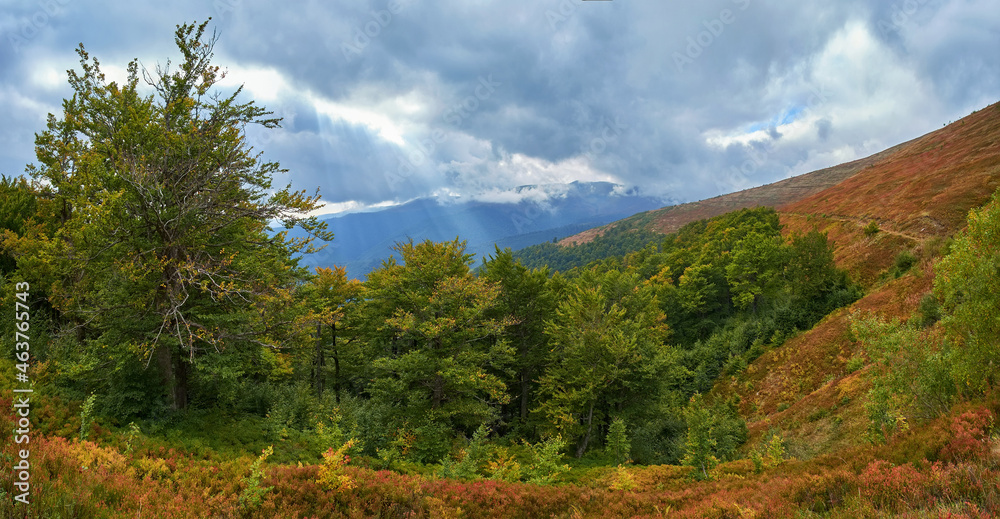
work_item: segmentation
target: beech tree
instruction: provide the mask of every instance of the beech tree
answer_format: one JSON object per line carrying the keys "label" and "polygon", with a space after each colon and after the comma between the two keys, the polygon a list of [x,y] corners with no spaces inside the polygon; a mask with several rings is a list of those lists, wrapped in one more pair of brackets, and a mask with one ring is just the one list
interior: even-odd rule
{"label": "beech tree", "polygon": [[[207,23],[178,25],[174,38],[182,57],[175,67],[169,62],[150,71],[134,60],[128,64],[125,83],[108,82],[97,60],[79,46],[80,70],[68,71],[73,96],[63,101],[61,117],[49,114],[46,130],[36,136],[38,166],[28,166],[40,198],[46,201],[55,231],[25,236],[16,246],[20,269],[51,288],[50,299],[63,317],[63,343],[76,350],[77,370],[95,383],[124,383],[119,377],[148,378],[148,369],[158,370],[167,403],[173,408],[186,408],[193,379],[235,380],[273,365],[284,336],[282,310],[291,304],[291,288],[305,274],[290,257],[309,250],[313,237],[331,238],[321,223],[304,215],[318,206],[319,195],[272,187],[272,177],[285,172],[277,163],[265,161],[246,141],[244,130],[251,123],[274,129],[280,122],[261,106],[240,100],[242,87],[225,96],[215,85],[225,75],[212,61],[216,36],[205,35]],[[273,236],[268,225],[274,221],[304,227],[308,238],[288,240],[283,232]],[[126,394],[122,387],[108,393]]]}
{"label": "beech tree", "polygon": [[780,234],[767,235],[752,231],[733,248],[731,261],[726,268],[726,276],[731,288],[733,304],[738,309],[743,310],[751,308],[756,312],[760,302],[779,287],[786,263],[787,251]]}
{"label": "beech tree", "polygon": [[509,385],[513,391],[516,387],[517,401],[516,417],[522,427],[528,423],[530,405],[536,400],[537,379],[544,367],[548,349],[547,339],[544,334],[545,320],[552,317],[556,306],[558,286],[562,283],[562,277],[550,278],[548,269],[536,269],[530,270],[515,260],[510,249],[502,251],[498,247],[494,256],[483,264],[481,277],[499,286],[500,290],[497,303],[497,318],[509,316],[512,321],[506,329],[505,335],[516,352],[514,366],[515,374]]}
{"label": "beech tree", "polygon": [[2,246],[7,234],[13,239],[24,234],[28,222],[36,213],[37,205],[35,196],[23,178],[14,179],[3,176],[0,180],[0,277],[15,271],[16,265],[14,257],[8,252],[3,250]]}
{"label": "beech tree", "polygon": [[935,293],[942,300],[945,317],[942,321],[955,343],[953,358],[953,376],[965,393],[978,394],[1000,383],[998,368],[1000,364],[1000,190],[984,207],[970,211],[968,218],[968,227],[957,236],[949,254],[936,266]]}
{"label": "beech tree", "polygon": [[457,240],[450,242],[402,242],[395,247],[403,263],[391,258],[369,275],[348,319],[356,339],[363,342],[370,365],[370,396],[377,401],[393,407],[393,420],[424,430],[420,449],[435,450],[429,443],[439,443],[447,438],[435,438],[429,431],[453,430],[471,433],[480,425],[497,417],[500,406],[510,401],[503,381],[513,360],[513,349],[501,338],[509,321],[495,316],[499,287],[475,276],[470,269],[471,255],[464,253],[465,243]]}
{"label": "beech tree", "polygon": [[355,302],[361,289],[361,282],[347,278],[345,267],[324,268],[319,266],[314,277],[300,289],[300,296],[309,302],[310,310],[305,319],[311,324],[315,324],[315,345],[309,356],[310,379],[318,397],[323,395],[331,368],[328,364],[328,358],[332,364],[333,386],[336,402],[340,404],[342,387],[346,377],[341,365],[357,363],[358,349],[352,341],[343,337],[343,328],[338,326],[344,318],[347,305]]}
{"label": "beech tree", "polygon": [[667,330],[652,285],[641,284],[637,275],[612,270],[602,274],[588,271],[578,278],[558,307],[554,318],[547,323],[546,330],[550,343],[549,359],[545,372],[540,379],[540,391],[544,398],[538,409],[557,432],[577,439],[576,456],[582,458],[594,434],[595,412],[634,410],[635,406],[648,406],[659,398],[674,379],[679,358],[675,349],[665,345]]}

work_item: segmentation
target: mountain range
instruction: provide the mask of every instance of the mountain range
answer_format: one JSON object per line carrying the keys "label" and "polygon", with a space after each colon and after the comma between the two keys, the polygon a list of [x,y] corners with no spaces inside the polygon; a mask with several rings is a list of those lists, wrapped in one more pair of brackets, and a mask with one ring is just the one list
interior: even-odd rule
{"label": "mountain range", "polygon": [[609,182],[575,182],[568,184],[536,185],[523,186],[495,194],[492,200],[455,201],[438,198],[422,198],[377,211],[352,213],[325,219],[326,223],[335,236],[322,251],[303,257],[303,263],[310,267],[344,266],[352,278],[363,278],[393,253],[392,248],[397,242],[412,240],[452,241],[457,237],[467,241],[467,252],[476,255],[476,263],[495,251],[495,247],[517,249],[543,242],[555,240],[641,212],[664,206],[665,200],[640,193]]}

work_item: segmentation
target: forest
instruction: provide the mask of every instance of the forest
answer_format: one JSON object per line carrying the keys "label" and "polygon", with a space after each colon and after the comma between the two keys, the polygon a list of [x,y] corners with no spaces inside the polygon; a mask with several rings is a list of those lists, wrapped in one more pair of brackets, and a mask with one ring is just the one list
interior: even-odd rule
{"label": "forest", "polygon": [[[12,409],[12,389],[31,377],[33,440],[45,455],[34,462],[35,504],[16,503],[12,479],[0,485],[1,505],[27,517],[106,517],[147,504],[173,516],[266,517],[282,508],[300,516],[486,516],[570,516],[579,502],[578,516],[655,516],[683,507],[698,484],[752,478],[789,459],[778,429],[751,438],[744,401],[712,389],[741,375],[756,361],[867,294],[834,260],[834,244],[823,231],[786,232],[775,209],[760,206],[692,223],[667,236],[622,230],[569,249],[547,244],[520,253],[500,249],[476,266],[459,236],[451,242],[403,241],[364,282],[349,279],[342,267],[307,270],[298,265],[319,239],[334,239],[309,212],[319,207],[319,195],[273,186],[284,170],[246,143],[247,125],[278,126],[266,108],[216,86],[223,73],[212,62],[214,41],[202,24],[178,26],[176,38],[182,61],[150,72],[131,62],[126,83],[107,82],[98,61],[79,46],[79,69],[69,73],[73,94],[36,138],[38,164],[29,168],[30,179],[5,177],[0,184],[2,306],[30,314],[30,348],[14,345],[18,320],[3,318],[3,405]],[[867,447],[885,446],[915,424],[931,421],[995,394],[1000,331],[1000,200],[970,214],[968,230],[949,242],[936,266],[932,292],[907,322],[852,314],[851,334],[865,349],[855,365],[871,378],[865,406]],[[875,459],[860,474],[824,474],[795,487],[788,500],[755,508],[785,517],[782,506],[828,512],[843,506],[849,492],[879,510],[934,506],[920,503],[969,503],[985,513],[1000,512],[996,462],[966,479],[946,465],[882,465]],[[957,463],[988,458],[995,416],[984,408],[968,414],[932,457]],[[940,478],[920,489],[884,490],[914,475]],[[901,255],[886,282],[911,272],[917,261]],[[743,517],[734,499],[716,517]],[[13,466],[16,447],[7,445],[0,459]],[[292,240],[285,231],[297,225],[310,237]],[[683,497],[642,492],[653,488],[690,493]]]}

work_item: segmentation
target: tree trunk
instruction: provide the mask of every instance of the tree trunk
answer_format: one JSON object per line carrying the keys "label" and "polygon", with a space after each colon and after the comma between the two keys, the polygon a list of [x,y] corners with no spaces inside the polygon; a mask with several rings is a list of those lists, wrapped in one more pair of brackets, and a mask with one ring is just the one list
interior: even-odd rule
{"label": "tree trunk", "polygon": [[165,388],[169,406],[173,410],[185,409],[187,405],[188,367],[181,356],[173,354],[169,346],[161,345],[154,351],[162,382]]}
{"label": "tree trunk", "polygon": [[325,362],[322,332],[322,323],[317,323],[317,333],[315,346],[313,364],[313,382],[317,397],[321,398],[324,390],[324,383],[322,373]]}
{"label": "tree trunk", "polygon": [[174,401],[176,409],[186,409],[188,404],[188,391],[189,367],[182,357],[176,357],[174,393]]}
{"label": "tree trunk", "polygon": [[527,421],[530,386],[530,378],[529,374],[526,370],[521,373],[521,390],[520,413],[521,422],[524,423]]}
{"label": "tree trunk", "polygon": [[444,382],[443,377],[438,373],[434,378],[432,390],[432,408],[435,409],[439,408],[442,404],[444,392]]}
{"label": "tree trunk", "polygon": [[584,437],[578,447],[576,455],[577,455],[577,458],[582,458],[582,456],[586,450],[591,436],[593,422],[592,422],[595,403],[591,401],[590,407],[588,412],[587,423],[587,429]]}
{"label": "tree trunk", "polygon": [[171,409],[177,410],[174,388],[175,386],[174,366],[173,359],[169,347],[160,344],[155,351],[157,366],[159,370],[162,383],[166,391],[167,396]]}
{"label": "tree trunk", "polygon": [[335,400],[338,405],[340,404],[341,380],[340,373],[339,352],[336,346],[336,323],[332,323],[332,338],[334,366],[334,378]]}

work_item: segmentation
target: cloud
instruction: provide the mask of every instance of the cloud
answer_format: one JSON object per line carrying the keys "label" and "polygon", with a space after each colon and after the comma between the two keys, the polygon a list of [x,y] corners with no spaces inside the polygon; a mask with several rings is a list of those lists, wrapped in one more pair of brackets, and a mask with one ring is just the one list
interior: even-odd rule
{"label": "cloud", "polygon": [[[174,24],[211,17],[220,37],[215,60],[228,71],[226,89],[245,83],[246,99],[254,98],[285,119],[281,130],[249,129],[251,143],[290,170],[289,178],[297,188],[319,188],[332,209],[353,210],[438,194],[456,200],[512,200],[511,187],[604,179],[682,202],[758,185],[873,153],[936,128],[1000,97],[1000,56],[993,51],[1000,36],[1000,13],[985,0],[878,1],[769,3],[758,0],[720,0],[680,5],[652,0],[622,2],[451,0],[436,2],[364,0],[284,6],[258,0],[182,1],[172,4],[105,2],[93,8],[69,1],[21,49],[0,48],[1,134],[12,147],[0,156],[0,167],[15,173],[32,158],[32,135],[68,90],[52,73],[76,62],[71,49],[81,40],[105,65],[122,67],[134,56],[150,67],[175,55],[171,34]],[[18,7],[0,18],[0,29],[14,35],[37,7]]]}

